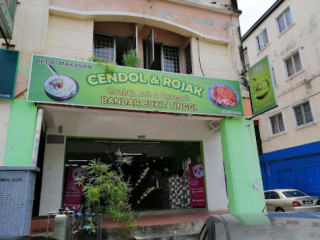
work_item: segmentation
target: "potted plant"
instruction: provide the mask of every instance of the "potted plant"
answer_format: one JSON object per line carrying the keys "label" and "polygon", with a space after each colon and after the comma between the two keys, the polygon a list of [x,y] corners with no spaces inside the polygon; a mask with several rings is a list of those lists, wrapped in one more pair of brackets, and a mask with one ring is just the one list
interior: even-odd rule
{"label": "potted plant", "polygon": [[[99,160],[91,160],[88,165],[84,166],[84,174],[79,179],[79,184],[83,184],[84,210],[86,213],[84,217],[84,230],[89,234],[96,234],[97,227],[97,222],[93,221],[95,216],[101,217],[104,214],[109,214],[113,220],[117,221],[121,228],[120,235],[121,233],[121,239],[132,239],[135,231],[136,224],[135,215],[129,200],[133,189],[138,186],[148,173],[149,169],[147,167],[140,175],[139,180],[135,183],[131,183],[130,180],[125,178],[122,168],[125,165],[131,165],[132,161],[132,157],[122,154],[119,149],[116,153],[116,159],[109,164],[104,163]],[[149,187],[142,195],[139,200],[139,202],[147,196],[153,189],[153,187]]]}
{"label": "potted plant", "polygon": [[137,56],[136,51],[135,49],[132,49],[128,51],[128,53],[123,54],[123,62],[125,66],[138,68],[141,67],[141,59]]}
{"label": "potted plant", "polygon": [[[142,59],[137,56],[136,51],[135,49],[131,49],[126,53],[125,53],[122,55],[123,59],[122,58],[124,66],[131,67],[140,68],[142,63]],[[114,73],[115,69],[114,70],[114,66],[118,64],[114,62],[108,62],[102,57],[92,56],[87,60],[90,61],[105,64],[105,72],[110,74]]]}
{"label": "potted plant", "polygon": [[118,64],[114,62],[106,62],[104,58],[103,57],[91,56],[88,60],[88,61],[95,62],[103,64],[105,64],[105,72],[111,74],[115,72],[114,66],[115,66]]}

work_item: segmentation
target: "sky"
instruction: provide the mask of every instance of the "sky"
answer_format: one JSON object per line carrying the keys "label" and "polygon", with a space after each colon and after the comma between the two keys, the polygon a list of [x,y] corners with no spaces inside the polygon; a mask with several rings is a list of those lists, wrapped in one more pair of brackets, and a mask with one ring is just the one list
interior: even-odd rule
{"label": "sky", "polygon": [[238,7],[242,12],[242,13],[240,17],[240,22],[241,34],[244,35],[247,31],[272,5],[277,0],[238,0]]}

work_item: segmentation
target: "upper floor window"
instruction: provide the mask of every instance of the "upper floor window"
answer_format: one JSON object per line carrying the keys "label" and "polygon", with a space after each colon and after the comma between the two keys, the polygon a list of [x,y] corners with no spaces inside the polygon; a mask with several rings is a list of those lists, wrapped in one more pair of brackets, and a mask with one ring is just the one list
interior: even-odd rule
{"label": "upper floor window", "polygon": [[[180,51],[179,47],[158,43],[154,43],[153,51],[154,57],[150,57],[150,52],[149,54],[150,48],[148,47],[148,43],[146,40],[144,43],[144,60],[145,66],[143,67],[153,70],[165,71],[166,72],[180,73]],[[152,61],[149,60],[152,59]]]}
{"label": "upper floor window", "polygon": [[270,120],[271,128],[273,136],[274,135],[278,134],[285,131],[284,123],[282,115],[282,113],[278,113],[280,114],[277,114],[269,118]]}
{"label": "upper floor window", "polygon": [[259,36],[256,36],[257,47],[258,51],[262,50],[268,43],[268,38],[266,29],[262,29],[264,30],[261,30],[259,34],[257,35]]}
{"label": "upper floor window", "polygon": [[286,59],[285,60],[284,59],[287,72],[287,76],[290,77],[302,70],[302,65],[300,56],[299,52],[297,52],[295,53]]}
{"label": "upper floor window", "polygon": [[290,8],[289,8],[283,12],[277,19],[277,21],[280,34],[281,33],[286,29],[293,24],[293,22],[291,14]]}
{"label": "upper floor window", "polygon": [[190,39],[173,32],[149,26],[141,26],[136,24],[130,23],[114,22],[116,23],[98,22],[94,24],[93,51],[94,56],[102,58],[106,62],[114,62],[119,65],[125,65],[124,60],[124,54],[128,54],[131,49],[135,50],[136,56],[139,58],[143,58],[143,67],[150,70],[163,71],[175,73],[182,73],[192,74],[192,65]]}
{"label": "upper floor window", "polygon": [[293,108],[296,120],[296,124],[297,126],[301,126],[314,122],[310,104],[309,101],[308,101],[294,107]]}
{"label": "upper floor window", "polygon": [[114,62],[115,60],[115,40],[113,36],[105,34],[99,33],[94,33],[94,56],[101,58],[102,58],[106,61],[104,62]]}
{"label": "upper floor window", "polygon": [[175,46],[163,45],[163,68],[162,70],[167,72],[180,73],[180,65],[179,48]]}
{"label": "upper floor window", "polygon": [[192,67],[191,52],[191,48],[189,43],[186,48],[184,50],[185,54],[185,58],[186,72],[188,74],[192,74]]}
{"label": "upper floor window", "polygon": [[107,62],[115,62],[119,65],[123,65],[123,55],[124,53],[128,53],[130,49],[134,49],[136,48],[135,43],[135,39],[132,37],[125,37],[96,32],[94,34],[94,56],[102,58]]}

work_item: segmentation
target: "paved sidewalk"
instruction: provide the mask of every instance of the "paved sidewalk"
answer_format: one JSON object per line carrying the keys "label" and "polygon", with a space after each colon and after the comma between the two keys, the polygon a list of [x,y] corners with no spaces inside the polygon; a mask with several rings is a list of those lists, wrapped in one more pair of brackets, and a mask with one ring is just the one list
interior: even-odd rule
{"label": "paved sidewalk", "polygon": [[[208,211],[205,209],[185,209],[183,210],[162,210],[156,211],[136,212],[137,218],[137,226],[149,226],[158,225],[173,224],[189,222],[198,221],[203,221],[207,219],[211,215],[218,215],[225,214],[229,213],[228,210],[216,211]],[[47,219],[44,217],[40,217],[40,218],[32,220],[31,227],[31,234],[39,234],[43,235],[46,231],[47,223]],[[118,224],[107,217],[103,218],[102,228],[106,229],[115,228],[119,228]],[[54,220],[55,219],[51,218],[49,232],[52,232],[54,227]]]}
{"label": "paved sidewalk", "polygon": [[[202,211],[204,210],[197,211],[179,210],[181,211],[170,210],[172,211],[155,212],[151,212],[147,215],[137,216],[137,226],[148,226],[157,225],[172,224],[188,222],[197,221],[202,221],[206,220],[209,216],[213,215],[217,215],[226,214],[230,212],[228,210],[216,211]],[[103,218],[103,228],[114,228],[118,227],[117,223],[107,218]],[[139,213],[136,214],[139,215]]]}

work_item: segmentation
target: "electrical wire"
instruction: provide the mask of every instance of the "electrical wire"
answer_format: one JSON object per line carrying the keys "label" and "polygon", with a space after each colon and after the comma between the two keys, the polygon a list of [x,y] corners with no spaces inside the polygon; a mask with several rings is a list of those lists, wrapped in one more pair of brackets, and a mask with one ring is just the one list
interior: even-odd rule
{"label": "electrical wire", "polygon": [[198,52],[198,58],[201,71],[203,76],[205,76],[202,66],[200,56],[200,50],[199,43],[199,39],[197,38]]}

